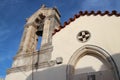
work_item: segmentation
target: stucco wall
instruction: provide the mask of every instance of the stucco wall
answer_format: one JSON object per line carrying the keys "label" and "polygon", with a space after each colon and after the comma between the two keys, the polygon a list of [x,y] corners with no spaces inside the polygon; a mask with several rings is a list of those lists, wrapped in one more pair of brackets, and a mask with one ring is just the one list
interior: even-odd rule
{"label": "stucco wall", "polygon": [[[120,53],[120,36],[119,38],[120,32],[120,17],[112,16],[111,17],[106,15],[107,16],[94,16],[90,15],[92,16],[82,16],[74,21],[72,22],[64,28],[59,32],[54,35],[53,38],[53,43],[54,49],[52,54],[52,58],[53,60],[57,57],[62,57],[63,59],[63,65],[67,65],[68,62],[70,58],[73,54],[78,49],[84,45],[88,44],[92,45],[96,45],[96,46],[100,47],[106,51],[112,56],[116,63],[120,71]],[[84,43],[80,43],[82,42],[78,41],[76,37],[79,32],[85,30],[89,31],[91,35],[90,39],[86,42]],[[93,67],[95,70],[99,68],[97,65],[93,65],[97,67]],[[90,62],[86,64],[89,66],[92,63]],[[90,61],[87,59],[86,57],[86,61]]]}
{"label": "stucco wall", "polygon": [[36,70],[38,71],[34,70],[32,74],[32,71],[26,71],[28,72],[24,71],[19,72],[8,74],[10,75],[7,75],[5,80],[66,80],[66,75],[65,77],[66,73],[66,69],[65,71],[66,67],[65,65],[62,65],[60,66],[48,67],[40,69]]}

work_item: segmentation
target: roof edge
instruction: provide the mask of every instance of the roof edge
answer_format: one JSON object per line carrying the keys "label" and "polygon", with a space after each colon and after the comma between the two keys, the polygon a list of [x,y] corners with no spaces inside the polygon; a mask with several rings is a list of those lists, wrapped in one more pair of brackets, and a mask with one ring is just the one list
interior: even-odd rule
{"label": "roof edge", "polygon": [[60,25],[58,29],[54,29],[53,35],[57,34],[55,33],[58,32],[62,29],[64,28],[72,22],[74,21],[81,16],[86,16],[84,15],[91,16],[92,15],[97,16],[98,15],[103,16],[107,15],[108,16],[113,16],[113,15],[117,17],[120,17],[120,12],[119,14],[116,10],[110,11],[112,12],[106,11],[103,12],[99,10],[95,12],[96,11],[91,10],[93,11],[88,12],[90,11],[86,11],[82,12],[84,11],[79,11],[79,13],[74,15],[74,17],[73,18],[69,18],[69,20],[64,22],[63,27],[61,24],[61,27]]}

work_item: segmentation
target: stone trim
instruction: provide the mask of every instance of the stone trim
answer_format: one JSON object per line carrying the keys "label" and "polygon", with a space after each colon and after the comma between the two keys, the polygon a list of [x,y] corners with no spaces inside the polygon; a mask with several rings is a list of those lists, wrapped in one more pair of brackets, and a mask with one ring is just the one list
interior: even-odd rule
{"label": "stone trim", "polygon": [[11,68],[7,70],[7,74],[19,72],[25,71],[29,71],[33,69],[41,69],[42,68],[54,66],[56,64],[55,60],[53,60],[44,62],[39,63],[36,67],[36,64],[31,65],[27,65],[16,67]]}
{"label": "stone trim", "polygon": [[[37,51],[32,53],[33,52],[28,52],[22,51],[20,52],[24,54],[20,54],[18,53],[13,59],[15,60],[21,58],[29,57],[30,56],[37,55],[39,53]],[[27,54],[26,55],[26,53],[27,53]]]}
{"label": "stone trim", "polygon": [[[32,52],[34,53],[30,52],[20,51],[22,52],[20,53],[25,53],[23,54],[19,54],[20,52],[18,53],[17,54],[13,59],[16,60],[16,59],[28,57],[36,55],[43,54],[48,51],[51,51],[51,53],[53,49],[52,45],[51,48],[49,45],[49,47],[42,49],[40,51]],[[26,55],[26,53],[27,53],[27,54]]]}
{"label": "stone trim", "polygon": [[42,44],[40,48],[40,51],[43,51],[48,49],[53,48],[52,43],[53,42],[49,42],[49,43]]}
{"label": "stone trim", "polygon": [[34,22],[30,22],[32,23],[28,23],[23,26],[26,27],[32,26],[36,28],[37,28],[37,24]]}
{"label": "stone trim", "polygon": [[48,17],[49,19],[54,17],[59,24],[61,24],[60,20],[58,19],[56,15],[51,15],[47,17],[46,16],[46,20]]}
{"label": "stone trim", "polygon": [[59,10],[55,7],[52,9],[55,10],[58,14],[61,18],[61,16]]}
{"label": "stone trim", "polygon": [[[78,63],[78,59],[79,60],[86,55],[91,55],[103,60],[107,65],[109,69],[110,68],[112,70],[114,78],[116,79],[114,80],[120,80],[120,78],[118,68],[114,60],[110,54],[108,53],[103,49],[97,46],[93,45],[86,45],[82,47],[77,50],[71,57],[67,65],[66,72],[66,76],[67,80],[73,80],[74,73],[75,69],[74,71],[77,61]],[[92,55],[91,53],[92,51]]]}

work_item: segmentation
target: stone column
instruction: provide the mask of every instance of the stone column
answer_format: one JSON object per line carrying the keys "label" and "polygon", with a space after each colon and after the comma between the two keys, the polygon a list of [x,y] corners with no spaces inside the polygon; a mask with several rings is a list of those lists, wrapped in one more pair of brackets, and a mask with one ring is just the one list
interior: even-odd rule
{"label": "stone column", "polygon": [[52,32],[55,25],[54,24],[54,18],[47,17],[45,20],[44,25],[43,33],[42,37],[41,48],[40,50],[42,50],[51,45],[52,43]]}
{"label": "stone column", "polygon": [[[23,33],[23,36],[21,41],[19,50],[18,50],[18,55],[20,55],[20,54],[26,54],[26,52],[34,52],[36,48],[36,45],[37,45],[37,38],[39,37],[37,35],[35,35],[35,32],[36,32],[36,28],[34,27],[34,25],[27,25],[25,26],[24,33]],[[34,47],[33,51],[30,50],[33,45]],[[33,39],[33,35],[35,35],[34,39]],[[32,42],[34,42],[35,44],[32,44]],[[34,40],[34,41],[33,41]]]}

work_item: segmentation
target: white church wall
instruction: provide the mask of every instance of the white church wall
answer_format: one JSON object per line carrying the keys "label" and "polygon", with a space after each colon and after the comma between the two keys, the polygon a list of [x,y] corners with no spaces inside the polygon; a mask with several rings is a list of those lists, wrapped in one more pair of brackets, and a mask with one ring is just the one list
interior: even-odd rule
{"label": "white church wall", "polygon": [[[82,16],[74,21],[72,22],[64,28],[59,32],[57,33],[53,36],[53,45],[54,49],[52,55],[52,59],[55,59],[57,57],[62,57],[63,59],[63,65],[67,65],[68,61],[75,51],[84,45],[88,44],[95,45],[100,47],[106,51],[112,56],[116,63],[119,68],[120,64],[120,60],[119,62],[120,54],[120,36],[119,38],[120,30],[119,32],[120,28],[120,17],[112,16],[111,17],[106,15],[107,16],[94,16],[90,15],[92,16]],[[85,30],[89,31],[91,35],[90,39],[86,42],[84,43],[80,43],[82,42],[78,41],[76,37],[79,32]],[[97,69],[97,64],[96,67],[93,69]],[[89,62],[88,66],[90,64]],[[120,71],[120,68],[119,69]]]}
{"label": "white church wall", "polygon": [[65,80],[66,80],[66,69],[65,71],[66,67],[67,66],[61,65],[57,66],[51,67],[48,68],[48,67],[40,69],[36,70],[38,71],[34,70],[32,74],[32,71],[26,71],[28,72],[23,71],[9,74],[10,75],[7,75],[5,80],[17,80],[15,79],[20,80],[62,80],[60,79]]}
{"label": "white church wall", "polygon": [[26,80],[26,79],[28,75],[29,73],[30,75],[30,73],[22,71],[23,72],[19,72],[8,74],[5,79],[6,80],[17,80],[15,79],[20,80]]}

